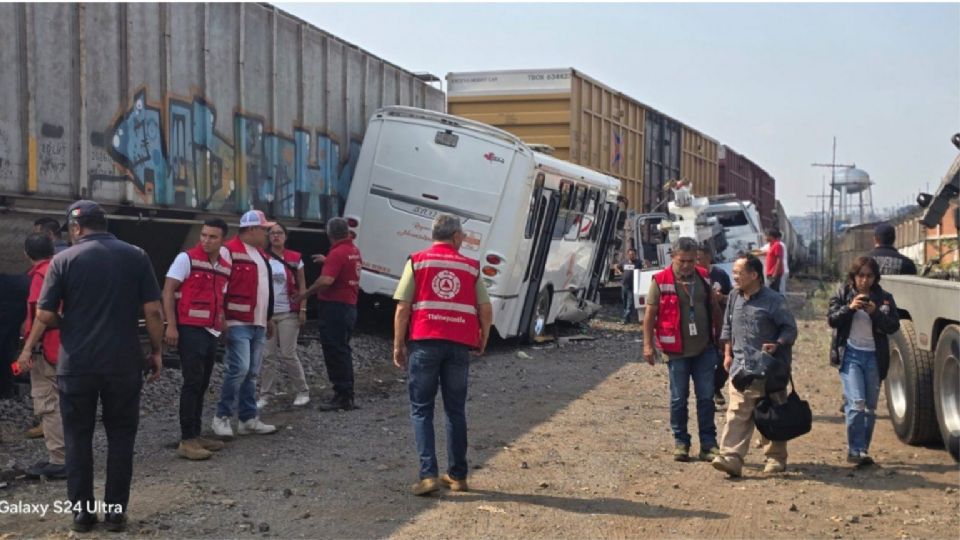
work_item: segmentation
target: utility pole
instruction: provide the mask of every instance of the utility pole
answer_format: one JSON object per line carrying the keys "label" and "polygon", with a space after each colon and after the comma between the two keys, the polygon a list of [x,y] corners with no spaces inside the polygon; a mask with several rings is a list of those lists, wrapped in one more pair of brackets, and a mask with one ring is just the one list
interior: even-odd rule
{"label": "utility pole", "polygon": [[819,201],[819,212],[816,211],[816,218],[814,231],[814,235],[818,240],[816,256],[816,260],[818,268],[818,276],[821,280],[823,276],[823,252],[824,254],[823,242],[825,230],[825,222],[824,202],[828,197],[825,193],[825,178],[822,178],[821,195],[809,195],[806,197],[815,199]]}
{"label": "utility pole", "polygon": [[836,138],[834,135],[833,141],[832,159],[830,163],[813,163],[812,166],[817,167],[829,167],[831,170],[831,176],[829,200],[830,200],[829,217],[829,230],[826,232],[829,238],[828,247],[828,261],[833,261],[834,241],[834,194],[836,186],[836,168],[843,168],[852,169],[856,165],[836,164]]}

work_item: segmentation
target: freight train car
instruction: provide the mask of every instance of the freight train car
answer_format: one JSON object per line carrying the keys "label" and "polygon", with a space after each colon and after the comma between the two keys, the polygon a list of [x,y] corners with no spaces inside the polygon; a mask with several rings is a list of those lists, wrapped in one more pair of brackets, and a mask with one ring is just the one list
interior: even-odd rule
{"label": "freight train car", "polygon": [[513,133],[529,144],[544,144],[552,147],[554,156],[620,178],[629,209],[639,212],[651,212],[665,197],[664,185],[668,182],[682,177],[692,181],[697,195],[717,194],[717,141],[666,115],[571,68],[556,69],[448,73],[448,111],[452,114],[489,124]]}
{"label": "freight train car", "polygon": [[775,179],[764,170],[751,160],[725,145],[721,145],[718,152],[719,171],[718,190],[719,194],[734,194],[741,200],[747,200],[752,202],[756,205],[764,230],[771,227],[777,222],[774,215],[775,209]]}
{"label": "freight train car", "polygon": [[776,209],[774,216],[777,228],[781,231],[782,237],[782,241],[787,248],[788,260],[788,266],[792,274],[796,274],[802,271],[807,264],[809,253],[804,241],[803,237],[798,234],[792,223],[788,218],[786,212],[779,199],[775,201]]}
{"label": "freight train car", "polygon": [[[0,4],[0,63],[6,67],[0,89],[0,211],[4,212],[0,244],[5,253],[16,253],[35,218],[45,214],[60,218],[69,201],[79,198],[95,199],[116,216],[109,227],[123,238],[147,249],[162,269],[184,244],[194,241],[200,218],[218,214],[234,224],[239,213],[255,207],[295,228],[293,243],[315,242],[325,220],[341,213],[369,116],[380,107],[399,104],[444,111],[444,94],[417,76],[269,5],[208,3],[182,4]],[[25,266],[16,257],[4,257],[0,271],[19,271]]]}

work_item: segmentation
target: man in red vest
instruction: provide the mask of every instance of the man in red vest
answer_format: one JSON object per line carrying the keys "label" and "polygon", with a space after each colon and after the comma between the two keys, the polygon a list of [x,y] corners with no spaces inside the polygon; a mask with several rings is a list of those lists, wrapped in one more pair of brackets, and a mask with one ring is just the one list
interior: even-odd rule
{"label": "man in red vest", "polygon": [[[31,394],[33,398],[34,414],[40,418],[49,460],[40,462],[27,469],[27,477],[55,479],[66,479],[64,432],[61,418],[56,369],[60,345],[60,331],[52,327],[45,332],[39,345],[29,358],[33,366],[16,364],[16,371],[30,371]],[[24,245],[25,253],[33,264],[28,273],[30,281],[26,315],[22,334],[25,338],[29,335],[36,315],[37,305],[44,280],[55,249],[51,240],[46,234],[32,234],[26,240]]]}
{"label": "man in red vest", "polygon": [[268,230],[275,224],[267,220],[262,210],[250,210],[241,217],[238,235],[226,243],[221,251],[231,264],[231,272],[224,299],[224,308],[226,328],[226,367],[219,404],[211,426],[216,436],[229,438],[234,435],[231,423],[236,403],[239,435],[268,434],[276,431],[276,427],[262,422],[258,414],[256,390],[266,339],[272,337],[275,327],[271,320],[274,302],[271,276],[267,257],[263,250],[267,247]]}
{"label": "man in red vest", "polygon": [[689,382],[693,379],[696,401],[700,448],[699,459],[709,461],[718,455],[715,422],[714,375],[718,359],[715,347],[722,315],[710,285],[707,270],[696,265],[698,244],[692,238],[679,238],[672,247],[672,265],[654,275],[647,295],[643,326],[643,350],[646,361],[653,366],[655,358],[654,345],[667,355],[670,390],[670,421],[675,441],[674,460],[688,462],[691,439],[687,430],[688,414]]}
{"label": "man in red vest", "polygon": [[219,253],[229,226],[221,219],[206,220],[201,229],[199,242],[192,248],[177,255],[167,273],[162,295],[164,311],[167,323],[164,339],[167,346],[177,348],[180,356],[183,381],[180,400],[180,418],[181,440],[176,453],[182,457],[192,460],[205,460],[225,446],[222,441],[201,437],[203,397],[208,388],[224,320],[224,295],[231,272],[231,264]]}
{"label": "man in red vest", "polygon": [[[393,299],[398,301],[394,326],[394,364],[399,368],[408,368],[408,386],[411,405],[411,416],[420,460],[419,481],[412,487],[414,495],[426,495],[438,490],[440,481],[453,491],[467,491],[467,430],[465,413],[470,351],[474,350],[478,356],[485,350],[493,315],[491,304],[480,274],[479,262],[458,253],[465,237],[458,217],[441,213],[433,222],[432,235],[434,243],[430,248],[412,255],[406,265]],[[433,427],[434,403],[439,385],[441,389],[446,417],[449,467],[446,474],[439,478]]]}

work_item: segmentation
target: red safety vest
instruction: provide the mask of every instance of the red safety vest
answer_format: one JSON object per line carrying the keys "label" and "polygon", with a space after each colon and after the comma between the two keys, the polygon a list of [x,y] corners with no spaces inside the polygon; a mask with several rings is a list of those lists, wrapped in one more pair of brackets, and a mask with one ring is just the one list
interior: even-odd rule
{"label": "red safety vest", "polygon": [[[36,306],[39,299],[39,292],[46,275],[51,259],[46,259],[35,264],[27,273],[31,281],[30,289],[31,293],[27,303],[27,316],[23,327],[24,329],[23,336],[25,339],[28,337],[35,319],[37,310]],[[60,345],[60,331],[54,328],[46,330],[43,335],[41,341],[44,358],[52,365],[57,365]],[[34,287],[34,281],[39,280],[40,287]],[[35,290],[37,294],[37,298],[32,294]]]}
{"label": "red safety vest", "polygon": [[296,272],[301,262],[301,253],[288,249],[284,249],[283,256],[284,265],[286,277],[286,286],[288,299],[290,299],[290,311],[294,313],[298,312],[300,307],[299,303],[293,301],[294,296],[300,292],[296,281]]}
{"label": "red safety vest", "polygon": [[[654,279],[658,286],[660,292],[655,331],[655,339],[658,348],[665,353],[678,354],[683,353],[681,318],[681,307],[679,303],[672,266],[669,266],[654,275]],[[709,275],[705,268],[698,265],[696,269],[699,274],[705,281],[709,279]],[[708,315],[710,312],[710,287],[706,283]],[[712,319],[709,323],[712,330]]]}
{"label": "red safety vest", "polygon": [[414,274],[415,289],[410,330],[410,340],[445,340],[463,344],[478,349],[480,341],[480,326],[477,311],[476,282],[480,269],[478,261],[461,255],[453,246],[445,243],[436,243],[432,247],[410,256]]}
{"label": "red safety vest", "polygon": [[189,257],[191,266],[190,273],[182,283],[175,295],[177,302],[177,324],[220,330],[224,303],[224,292],[231,275],[231,264],[218,254],[218,267],[209,262],[209,258],[199,243],[186,252]]}
{"label": "red safety vest", "polygon": [[245,245],[239,237],[235,237],[225,244],[231,256],[232,269],[225,297],[225,309],[226,319],[241,322],[254,323],[254,314],[257,303],[259,277],[257,264],[248,254]]}

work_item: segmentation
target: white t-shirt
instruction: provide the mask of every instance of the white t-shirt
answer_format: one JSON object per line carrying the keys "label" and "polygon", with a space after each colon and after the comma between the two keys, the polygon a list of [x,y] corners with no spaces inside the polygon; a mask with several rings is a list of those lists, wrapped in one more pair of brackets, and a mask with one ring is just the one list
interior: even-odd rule
{"label": "white t-shirt", "polygon": [[[178,254],[168,270],[166,277],[179,281],[181,284],[189,277],[192,267],[189,256],[185,251]],[[221,332],[207,326],[206,330],[216,337],[220,336]],[[219,261],[213,263],[215,269],[219,267]]]}
{"label": "white t-shirt", "polygon": [[[227,326],[238,326],[251,325],[265,327],[267,326],[267,315],[269,307],[270,285],[270,275],[268,266],[257,249],[245,243],[244,246],[248,255],[256,264],[258,273],[257,296],[256,305],[254,311],[254,319],[252,323],[238,321],[227,319]],[[221,247],[221,254],[227,259],[232,261],[229,251],[226,247]]]}
{"label": "white t-shirt", "polygon": [[[287,265],[273,257],[269,258],[274,291],[274,314],[290,313],[290,299],[287,291],[286,274]],[[296,269],[302,269],[304,266],[302,258]]]}

